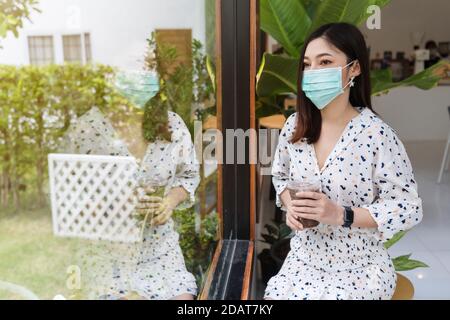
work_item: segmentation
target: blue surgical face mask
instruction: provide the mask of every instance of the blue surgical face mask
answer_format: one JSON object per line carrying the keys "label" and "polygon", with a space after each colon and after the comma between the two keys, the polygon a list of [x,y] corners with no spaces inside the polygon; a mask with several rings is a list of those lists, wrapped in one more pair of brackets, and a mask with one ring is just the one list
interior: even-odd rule
{"label": "blue surgical face mask", "polygon": [[307,70],[303,72],[303,77],[302,88],[305,94],[319,110],[323,109],[338,96],[342,94],[347,86],[354,86],[354,76],[345,87],[342,87],[342,70],[355,62],[353,61],[343,67],[325,68],[321,69]]}
{"label": "blue surgical face mask", "polygon": [[117,73],[114,83],[114,85],[118,92],[130,101],[137,107],[143,109],[148,101],[154,97],[160,90],[158,75],[154,72],[146,71],[122,70]]}

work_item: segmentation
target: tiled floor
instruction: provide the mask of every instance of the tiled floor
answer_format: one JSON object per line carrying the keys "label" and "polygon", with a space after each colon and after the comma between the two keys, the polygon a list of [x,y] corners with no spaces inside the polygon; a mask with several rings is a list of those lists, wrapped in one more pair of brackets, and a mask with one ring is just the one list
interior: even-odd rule
{"label": "tiled floor", "polygon": [[[404,143],[412,162],[419,188],[419,193],[423,201],[424,217],[423,222],[409,232],[389,250],[392,257],[412,253],[411,259],[423,260],[430,268],[422,268],[402,273],[413,282],[415,289],[415,299],[450,299],[450,172],[446,173],[441,184],[436,183],[444,148],[444,142],[429,141],[431,142],[414,142]],[[261,203],[261,220],[257,227],[257,233],[265,223],[274,217],[274,202],[268,200],[269,179],[265,178],[263,185]],[[264,289],[257,278],[254,283],[254,299],[260,299]],[[259,276],[259,261],[255,267],[255,274]],[[261,250],[262,246],[260,241],[257,245],[257,251]]]}

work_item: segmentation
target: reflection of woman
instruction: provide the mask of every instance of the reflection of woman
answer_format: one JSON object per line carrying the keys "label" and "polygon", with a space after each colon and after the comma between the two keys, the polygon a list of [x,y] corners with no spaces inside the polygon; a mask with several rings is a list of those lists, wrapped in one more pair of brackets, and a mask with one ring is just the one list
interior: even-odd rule
{"label": "reflection of woman", "polygon": [[92,274],[94,280],[104,286],[103,293],[116,298],[128,298],[133,297],[149,299],[191,299],[198,293],[194,276],[187,271],[178,241],[179,235],[174,229],[174,224],[171,216],[174,209],[186,208],[193,205],[195,191],[199,183],[199,167],[195,159],[195,152],[188,129],[182,119],[175,113],[166,111],[166,115],[160,115],[159,123],[154,123],[145,136],[155,137],[154,141],[146,140],[138,121],[142,122],[142,112],[136,111],[134,119],[125,126],[114,126],[114,121],[110,121],[98,108],[94,107],[78,119],[66,134],[63,151],[67,153],[112,155],[117,156],[135,156],[140,163],[140,181],[154,180],[156,176],[165,186],[164,197],[151,196],[154,189],[150,186],[143,186],[148,194],[141,195],[138,212],[142,214],[150,213],[151,219],[145,230],[143,242],[135,246],[127,245],[117,246],[111,245],[110,263],[106,263]]}
{"label": "reflection of woman", "polygon": [[[308,38],[301,55],[298,111],[288,119],[281,133],[272,170],[274,184],[277,191],[277,204],[286,210],[287,225],[297,232],[291,241],[291,249],[279,273],[269,281],[265,294],[265,299],[391,299],[396,286],[396,275],[391,260],[382,243],[399,231],[409,229],[422,220],[422,207],[410,162],[403,145],[392,128],[382,121],[371,109],[369,67],[366,46],[363,36],[357,28],[346,23],[323,25]],[[312,180],[320,178],[322,192],[297,193],[300,200],[292,200],[286,187],[289,180]],[[319,226],[308,229],[304,228],[297,218],[306,218],[319,221]]]}

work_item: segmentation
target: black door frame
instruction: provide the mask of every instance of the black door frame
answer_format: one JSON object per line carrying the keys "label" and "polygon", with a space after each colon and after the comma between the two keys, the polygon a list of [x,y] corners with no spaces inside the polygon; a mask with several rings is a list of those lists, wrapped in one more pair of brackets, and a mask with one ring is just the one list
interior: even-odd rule
{"label": "black door frame", "polygon": [[[228,155],[224,146],[221,153],[225,163],[219,166],[218,207],[221,223],[221,238],[211,265],[202,298],[216,300],[245,300],[249,299],[254,256],[254,235],[256,204],[256,165],[250,163],[250,157],[249,152],[256,142],[255,137],[251,135],[245,141],[245,164],[227,164],[225,160]],[[257,9],[258,5],[257,0],[216,0],[218,62],[217,66],[218,94],[218,126],[221,130],[223,139],[222,145],[227,146],[226,129],[241,129],[245,131],[256,128],[255,113],[256,60],[257,46]],[[243,147],[234,142],[234,155],[236,159],[238,148]]]}

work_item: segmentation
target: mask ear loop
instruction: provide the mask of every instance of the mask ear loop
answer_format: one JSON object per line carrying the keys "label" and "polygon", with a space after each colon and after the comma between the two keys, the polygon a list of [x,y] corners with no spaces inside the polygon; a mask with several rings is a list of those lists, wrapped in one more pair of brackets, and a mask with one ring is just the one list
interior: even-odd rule
{"label": "mask ear loop", "polygon": [[[344,91],[349,85],[351,88],[355,86],[355,81],[354,81],[356,77],[354,75],[343,89]],[[344,68],[346,68],[355,62],[357,60],[354,60],[352,61],[345,66]]]}

